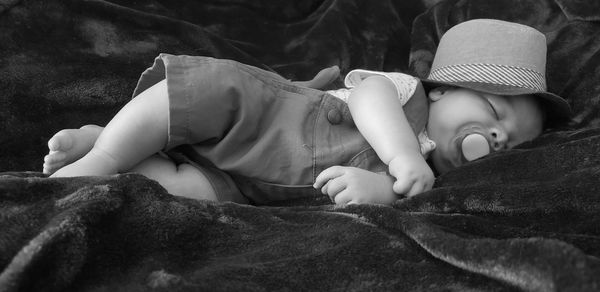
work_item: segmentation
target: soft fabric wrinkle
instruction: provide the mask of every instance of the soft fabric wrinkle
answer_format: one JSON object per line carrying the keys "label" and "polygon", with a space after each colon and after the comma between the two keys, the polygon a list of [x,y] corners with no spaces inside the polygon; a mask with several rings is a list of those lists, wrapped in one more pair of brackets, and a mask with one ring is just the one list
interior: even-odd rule
{"label": "soft fabric wrinkle", "polygon": [[[600,188],[600,129],[600,75],[598,5],[596,1],[509,0],[381,1],[356,0],[270,1],[101,1],[5,1],[0,4],[0,90],[0,172],[0,217],[0,291],[94,291],[100,289],[115,291],[269,291],[273,290],[436,291],[600,291]],[[494,154],[438,177],[434,190],[412,198],[401,197],[393,206],[333,206],[326,196],[278,202],[275,206],[249,206],[193,200],[172,196],[155,182],[134,174],[101,177],[49,178],[39,172],[49,136],[63,128],[76,128],[89,123],[104,125],[130,97],[139,76],[159,53],[209,56],[232,59],[281,73],[288,80],[309,79],[322,68],[338,64],[343,74],[354,68],[404,72],[426,77],[441,34],[458,22],[483,16],[529,24],[546,33],[548,44],[548,82],[550,90],[566,98],[575,110],[574,120],[508,152]]]}
{"label": "soft fabric wrinkle", "polygon": [[586,21],[600,21],[600,16],[597,14],[600,9],[600,3],[592,1],[579,1],[559,0],[555,0],[556,2],[561,8],[564,13],[570,20],[575,21],[579,20]]}

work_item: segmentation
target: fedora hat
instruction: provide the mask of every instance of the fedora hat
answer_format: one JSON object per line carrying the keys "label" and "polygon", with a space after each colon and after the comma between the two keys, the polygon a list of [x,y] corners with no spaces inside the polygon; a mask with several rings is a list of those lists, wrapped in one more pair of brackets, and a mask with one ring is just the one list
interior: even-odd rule
{"label": "fedora hat", "polygon": [[546,66],[546,38],[542,33],[531,27],[515,23],[490,19],[475,19],[458,24],[447,31],[440,40],[429,75],[426,79],[422,79],[424,86],[430,89],[434,87],[446,85],[465,88],[498,95],[515,95],[530,94],[541,98],[547,114],[550,118],[565,119],[571,115],[571,110],[567,101],[559,96],[547,91],[545,74]]}

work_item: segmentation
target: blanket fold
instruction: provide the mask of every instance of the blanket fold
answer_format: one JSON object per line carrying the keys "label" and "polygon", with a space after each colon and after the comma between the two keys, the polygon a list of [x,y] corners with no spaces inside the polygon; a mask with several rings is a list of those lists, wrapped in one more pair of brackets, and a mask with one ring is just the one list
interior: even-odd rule
{"label": "blanket fold", "polygon": [[[600,89],[597,85],[600,74],[600,12],[597,1],[511,0],[371,1],[367,0],[253,1],[170,1],[34,0],[30,1],[0,1],[0,134],[0,291],[504,291],[600,291],[600,271]],[[322,68],[338,64],[343,74],[354,68],[404,72],[426,77],[440,36],[455,23],[474,18],[493,18],[529,24],[546,34],[548,45],[548,89],[568,99],[576,115],[568,125],[558,125],[537,139],[506,152],[493,154],[437,178],[434,189],[418,196],[400,199],[392,206],[367,205],[333,206],[327,197],[281,202],[276,206],[250,206],[193,200],[169,195],[158,183],[134,173],[97,177],[49,178],[39,172],[49,137],[62,128],[76,128],[89,123],[104,125],[130,97],[139,76],[159,53],[209,56],[233,59],[279,73],[290,80],[308,80]]]}

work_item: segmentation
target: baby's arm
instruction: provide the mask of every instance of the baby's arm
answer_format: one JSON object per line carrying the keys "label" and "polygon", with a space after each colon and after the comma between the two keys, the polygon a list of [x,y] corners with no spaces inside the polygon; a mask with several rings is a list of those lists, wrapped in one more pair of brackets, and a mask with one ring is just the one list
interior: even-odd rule
{"label": "baby's arm", "polygon": [[418,141],[407,119],[393,83],[384,76],[373,76],[365,79],[353,90],[348,102],[351,113],[358,129],[373,148],[381,160],[389,166],[390,174],[397,178],[393,188],[396,193],[412,196],[431,189],[434,181],[434,176],[432,171],[421,154]]}

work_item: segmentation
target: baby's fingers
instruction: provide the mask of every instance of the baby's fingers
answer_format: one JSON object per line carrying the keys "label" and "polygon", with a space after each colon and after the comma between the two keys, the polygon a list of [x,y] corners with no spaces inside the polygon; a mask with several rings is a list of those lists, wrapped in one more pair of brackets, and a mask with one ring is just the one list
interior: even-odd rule
{"label": "baby's fingers", "polygon": [[393,191],[397,194],[402,194],[407,195],[411,190],[413,188],[414,182],[413,180],[402,179],[398,179],[394,182],[393,187]]}
{"label": "baby's fingers", "polygon": [[344,174],[344,170],[343,167],[339,166],[333,166],[326,169],[319,174],[315,180],[313,187],[317,189],[322,188],[327,182]]}
{"label": "baby's fingers", "polygon": [[352,197],[350,192],[344,190],[333,197],[330,197],[333,202],[338,205],[345,205],[350,203],[351,201],[352,203]]}
{"label": "baby's fingers", "polygon": [[342,191],[347,187],[346,183],[343,180],[339,179],[333,179],[328,182],[321,190],[323,194],[325,194],[329,195],[332,200],[335,196]]}
{"label": "baby's fingers", "polygon": [[398,180],[394,183],[393,188],[394,192],[398,194],[403,194],[409,197],[428,191],[432,188],[432,184],[428,182],[414,181],[407,183],[407,181],[402,181]]}

